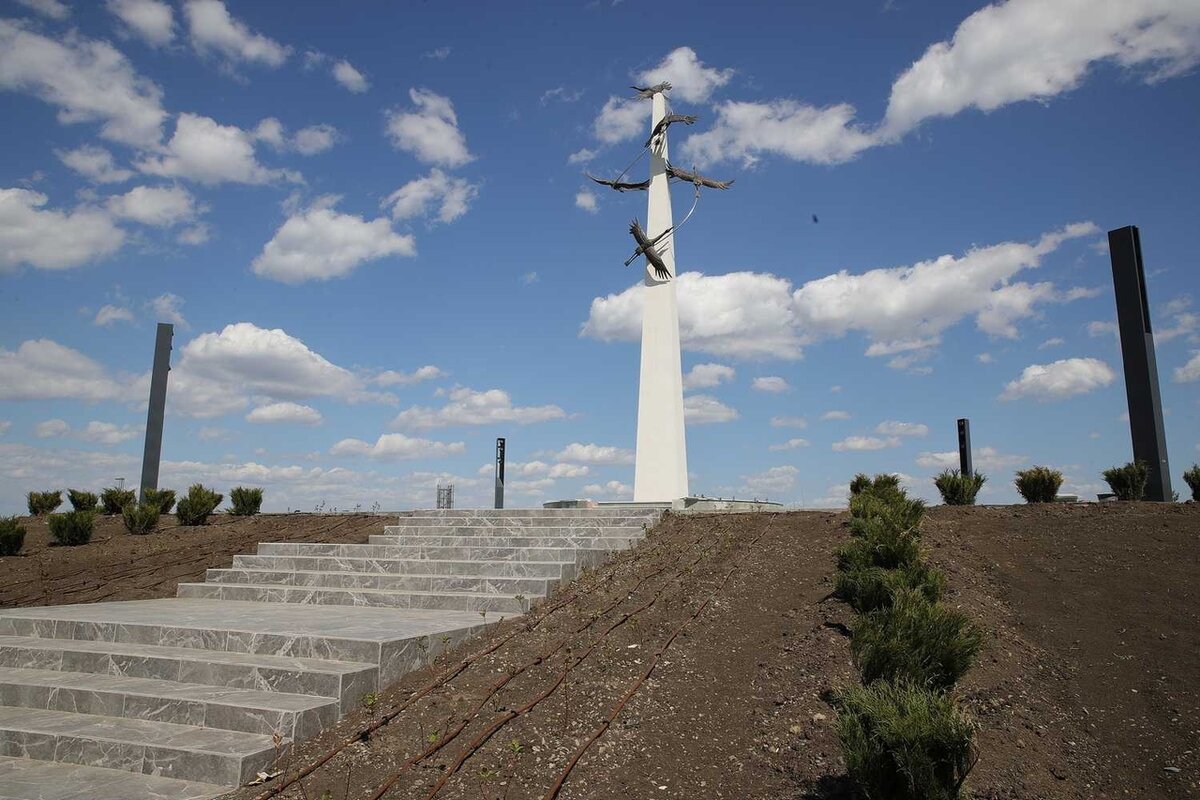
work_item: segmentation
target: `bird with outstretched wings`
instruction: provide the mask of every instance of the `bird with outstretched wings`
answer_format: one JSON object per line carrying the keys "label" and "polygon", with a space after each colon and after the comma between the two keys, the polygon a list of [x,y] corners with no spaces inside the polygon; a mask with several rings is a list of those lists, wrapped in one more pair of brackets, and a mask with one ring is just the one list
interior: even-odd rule
{"label": "bird with outstretched wings", "polygon": [[699,187],[704,187],[723,190],[728,189],[735,180],[723,181],[718,181],[702,176],[698,172],[685,170],[668,163],[666,166],[666,171],[668,175],[681,181],[691,183]]}
{"label": "bird with outstretched wings", "polygon": [[668,114],[655,125],[649,138],[646,142],[644,146],[649,147],[662,136],[670,125],[676,123],[683,123],[688,125],[692,125],[697,121],[697,117],[693,115]]}
{"label": "bird with outstretched wings", "polygon": [[673,277],[654,245],[667,234],[670,229],[652,240],[642,228],[638,219],[634,217],[630,226],[630,231],[638,245],[633,257],[643,253],[654,269],[656,278],[660,281],[666,281]]}
{"label": "bird with outstretched wings", "polygon": [[650,184],[650,180],[639,182],[623,182],[619,180],[607,180],[596,177],[586,172],[587,177],[599,184],[608,186],[616,191],[623,192],[633,190],[647,190]]}
{"label": "bird with outstretched wings", "polygon": [[638,97],[645,99],[651,99],[656,93],[665,92],[671,90],[672,86],[669,82],[664,81],[653,86],[647,87],[631,86],[637,93]]}

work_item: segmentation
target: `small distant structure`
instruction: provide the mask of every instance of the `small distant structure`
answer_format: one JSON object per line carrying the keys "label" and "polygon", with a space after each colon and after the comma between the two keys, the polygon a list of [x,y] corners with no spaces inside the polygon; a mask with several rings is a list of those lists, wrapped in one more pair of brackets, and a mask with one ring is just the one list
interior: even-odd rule
{"label": "small distant structure", "polygon": [[440,510],[445,509],[453,509],[454,495],[454,484],[448,484],[443,485],[439,483],[437,486],[437,503],[436,508]]}

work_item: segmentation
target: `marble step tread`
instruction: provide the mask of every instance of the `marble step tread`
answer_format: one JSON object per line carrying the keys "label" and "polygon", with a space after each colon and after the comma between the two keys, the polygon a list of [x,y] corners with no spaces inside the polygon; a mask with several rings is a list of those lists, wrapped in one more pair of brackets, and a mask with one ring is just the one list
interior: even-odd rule
{"label": "marble step tread", "polygon": [[306,587],[361,588],[393,591],[497,593],[502,594],[546,595],[560,583],[561,579],[554,577],[517,577],[486,575],[433,575],[343,571],[228,568],[206,570],[205,582]]}
{"label": "marble step tread", "polygon": [[641,539],[641,535],[619,536],[502,536],[482,535],[460,536],[447,536],[416,534],[374,534],[369,536],[368,544],[379,544],[424,547],[526,548],[600,549],[605,550],[624,549],[636,545]]}
{"label": "marble step tread", "polygon": [[427,558],[439,560],[508,560],[573,561],[581,548],[453,547],[416,546],[387,544],[354,544],[269,542],[258,544],[257,555],[319,555],[368,558],[376,557],[400,559],[409,558]]}
{"label": "marble step tread", "polygon": [[136,774],[121,770],[5,756],[0,756],[0,797],[4,800],[210,800],[228,792],[230,787],[195,781],[187,781],[153,775]]}
{"label": "marble step tread", "polygon": [[522,529],[531,528],[573,531],[606,530],[633,528],[639,530],[650,527],[653,521],[645,518],[631,518],[617,517],[605,519],[582,520],[576,521],[551,518],[518,518],[514,517],[491,520],[483,520],[447,517],[443,518],[412,517],[399,519],[396,524],[386,524],[384,528],[459,528],[473,530],[502,529]]}
{"label": "marble step tread", "polygon": [[231,786],[238,786],[268,764],[290,743],[285,740],[278,752],[271,736],[153,721],[73,713],[64,711],[26,709],[0,706],[0,744],[5,749],[0,754],[32,759],[99,766],[190,781],[205,781]]}
{"label": "marble step tread", "polygon": [[619,516],[660,516],[665,509],[656,508],[616,507],[618,508],[535,509],[418,509],[399,513],[398,517],[405,518],[411,516],[464,517],[475,517],[488,518],[518,516],[545,517],[565,517],[588,518]]}
{"label": "marble step tread", "polygon": [[381,574],[446,576],[463,575],[477,573],[497,577],[525,577],[572,578],[576,571],[575,561],[518,561],[361,558],[325,556],[267,555],[234,555],[232,569],[304,570],[324,572],[346,571],[353,572],[372,572]]}
{"label": "marble step tread", "polygon": [[203,583],[180,583],[178,587],[179,598],[201,598],[269,603],[375,607],[399,609],[444,610],[466,612],[511,612],[521,614],[528,610],[530,599],[519,599],[515,595],[469,592],[429,592],[351,588],[267,585],[262,584]]}
{"label": "marble step tread", "polygon": [[63,671],[0,667],[0,704],[11,707],[58,710],[106,716],[163,721],[202,727],[272,735],[277,732],[287,738],[305,738],[316,735],[323,727],[335,723],[339,716],[339,701],[328,697],[191,684],[161,679]]}

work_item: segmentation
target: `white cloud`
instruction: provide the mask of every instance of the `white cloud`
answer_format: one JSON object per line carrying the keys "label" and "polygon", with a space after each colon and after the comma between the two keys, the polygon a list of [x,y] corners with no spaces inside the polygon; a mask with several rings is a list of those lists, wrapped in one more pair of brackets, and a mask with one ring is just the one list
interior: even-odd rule
{"label": "white cloud", "polygon": [[61,21],[66,19],[70,14],[70,8],[65,4],[59,0],[16,0],[19,4],[47,17],[52,19]]}
{"label": "white cloud", "polygon": [[193,47],[201,54],[215,52],[224,56],[232,62],[260,63],[270,67],[280,67],[291,53],[289,48],[261,34],[252,32],[242,21],[233,18],[222,0],[185,0],[184,13],[188,21],[190,38]]}
{"label": "white cloud", "polygon": [[449,46],[441,46],[422,54],[422,57],[440,61],[444,61],[451,53],[453,49]]}
{"label": "white cloud", "polygon": [[433,365],[425,365],[415,370],[411,373],[405,373],[401,371],[389,370],[382,372],[373,378],[372,382],[380,386],[411,385],[425,381],[438,379],[446,377],[447,373]]}
{"label": "white cloud", "polygon": [[157,322],[163,322],[170,323],[185,329],[190,327],[180,310],[184,300],[177,295],[170,293],[166,293],[156,297],[147,302],[147,307]]}
{"label": "white cloud", "polygon": [[145,157],[136,164],[137,168],[146,173],[160,176],[185,178],[212,185],[228,182],[248,184],[262,184],[282,179],[299,180],[298,175],[282,170],[268,169],[257,161],[255,153],[255,134],[233,126],[221,125],[211,118],[189,113],[182,113],[177,117],[175,130],[162,155]]}
{"label": "white cloud", "polygon": [[56,156],[67,166],[77,173],[97,183],[114,183],[126,181],[135,174],[132,170],[117,167],[113,155],[105,148],[89,145],[85,145],[70,151],[55,151]]}
{"label": "white cloud", "polygon": [[206,224],[200,223],[188,227],[181,230],[176,238],[179,243],[192,246],[204,244],[209,240],[211,233],[211,228]]}
{"label": "white cloud", "polygon": [[459,167],[475,159],[468,149],[465,137],[459,129],[457,117],[450,100],[429,90],[414,88],[409,91],[410,100],[415,107],[407,110],[392,109],[386,113],[386,129],[394,147],[411,153],[422,162],[448,167]]}
{"label": "white cloud", "polygon": [[104,210],[84,204],[69,212],[43,208],[49,200],[44,194],[20,188],[0,188],[0,270],[24,264],[47,270],[68,269],[105,257],[117,251],[125,241],[125,232],[115,224]]}
{"label": "white cloud", "polygon": [[639,82],[649,85],[655,85],[665,80],[672,84],[671,96],[692,103],[705,103],[715,90],[726,85],[734,75],[734,70],[707,67],[700,61],[692,48],[684,46],[672,51],[656,66],[641,73],[638,77]]}
{"label": "white cloud", "polygon": [[369,88],[369,83],[364,75],[348,61],[343,59],[334,64],[331,70],[333,76],[338,83],[352,93],[365,93]]}
{"label": "white cloud", "polygon": [[1178,383],[1193,382],[1200,380],[1200,351],[1193,351],[1191,358],[1182,366],[1175,369],[1173,375],[1173,380]]}
{"label": "white cloud", "polygon": [[762,472],[741,476],[744,485],[736,492],[741,495],[766,496],[791,491],[795,486],[799,471],[795,466],[785,465],[770,468]]}
{"label": "white cloud", "polygon": [[[1025,455],[1005,454],[990,446],[980,447],[972,451],[972,461],[975,469],[999,472],[1008,470],[1029,462]],[[916,465],[933,470],[958,469],[960,465],[959,454],[957,450],[941,452],[920,452],[916,459]]]}
{"label": "white cloud", "polygon": [[155,147],[161,139],[161,127],[166,115],[161,105],[162,91],[155,83],[137,74],[126,58],[107,42],[88,39],[72,31],[56,41],[34,32],[21,22],[0,19],[0,88],[27,92],[59,108],[58,119],[61,123],[100,122],[103,138],[137,147]]}
{"label": "white cloud", "polygon": [[140,438],[143,433],[143,427],[135,425],[120,425],[97,421],[90,421],[84,429],[78,432],[78,438],[89,441],[107,445],[114,445]]}
{"label": "white cloud", "polygon": [[0,420],[0,436],[5,435],[12,426],[12,422],[9,420]]}
{"label": "white cloud", "polygon": [[1156,343],[1164,343],[1178,337],[1195,333],[1200,327],[1200,314],[1185,312],[1177,312],[1172,317],[1170,325],[1166,327],[1159,326],[1154,335]]}
{"label": "white cloud", "polygon": [[770,393],[780,393],[788,391],[791,388],[784,378],[777,376],[765,376],[755,378],[752,383],[752,388],[758,391]]}
{"label": "white cloud", "polygon": [[91,402],[128,399],[130,394],[129,386],[108,376],[100,364],[79,352],[48,339],[26,340],[13,352],[0,346],[0,400],[76,399]]}
{"label": "white cloud", "polygon": [[318,124],[299,129],[293,139],[292,145],[296,151],[302,155],[314,155],[330,149],[338,140],[339,135],[337,129],[327,124]]}
{"label": "white cloud", "polygon": [[810,442],[806,439],[802,438],[792,438],[783,443],[770,445],[769,448],[770,451],[784,451],[796,449],[809,446]]}
{"label": "white cloud", "polygon": [[1111,384],[1115,378],[1113,370],[1104,362],[1094,358],[1070,358],[1043,365],[1036,364],[1026,367],[1019,378],[1007,384],[999,399],[1007,401],[1022,398],[1032,398],[1043,402],[1064,399],[1075,395],[1087,393]]}
{"label": "white cloud", "polygon": [[251,264],[255,274],[294,285],[309,280],[327,280],[349,275],[359,264],[391,256],[414,256],[416,251],[413,236],[396,234],[387,218],[380,218],[370,221],[358,216],[340,213],[321,203],[289,216]]}
{"label": "white cloud", "polygon": [[440,408],[413,406],[399,413],[392,422],[393,428],[424,429],[449,426],[474,425],[487,425],[502,422],[509,422],[523,425],[566,418],[566,413],[557,405],[532,406],[526,407],[514,406],[508,392],[498,389],[478,391],[465,387],[457,387],[449,391],[449,402]]}
{"label": "white cloud", "polygon": [[110,213],[117,217],[156,227],[168,227],[192,219],[197,212],[194,198],[187,190],[179,186],[163,187],[139,186],[122,195],[113,196],[107,199],[106,206]]}
{"label": "white cloud", "polygon": [[928,426],[924,424],[893,421],[884,421],[877,426],[875,432],[887,436],[908,436],[923,437],[928,435],[929,431]]}
{"label": "white cloud", "polygon": [[546,91],[541,95],[540,102],[543,106],[552,101],[567,103],[575,102],[582,98],[585,93],[585,89],[569,90],[563,86],[559,86]]}
{"label": "white cloud", "polygon": [[722,383],[732,381],[735,377],[736,373],[734,369],[726,365],[714,363],[695,364],[688,372],[683,375],[683,389],[691,389],[712,388],[718,386]]}
{"label": "white cloud", "polygon": [[226,429],[214,426],[203,426],[198,429],[197,434],[197,438],[202,441],[222,441],[227,440],[232,437],[232,432]]}
{"label": "white cloud", "polygon": [[443,223],[449,223],[463,216],[469,209],[470,205],[478,196],[480,186],[470,183],[467,179],[453,177],[434,167],[427,176],[413,180],[398,189],[386,198],[381,205],[385,207],[390,206],[393,219],[406,219],[429,216],[432,208],[436,209],[436,220]]}
{"label": "white cloud", "polygon": [[288,401],[282,401],[259,406],[250,411],[245,417],[247,422],[262,424],[275,424],[279,423],[313,425],[318,425],[324,420],[320,412],[310,406]]}
{"label": "white cloud", "polygon": [[94,319],[94,324],[98,326],[107,326],[117,322],[130,322],[134,321],[134,314],[127,308],[111,305],[104,305],[97,313]]}
{"label": "white cloud", "polygon": [[717,120],[709,130],[689,136],[683,143],[682,151],[686,157],[703,165],[737,159],[747,166],[753,165],[765,154],[777,154],[794,160],[822,164],[838,164],[849,160],[877,143],[875,135],[854,121],[854,106],[844,103],[822,108],[790,99],[778,99],[767,102],[728,101],[716,106]]}
{"label": "white cloud", "polygon": [[129,30],[153,46],[161,46],[169,44],[174,39],[174,14],[171,6],[161,0],[107,0],[106,5],[107,9],[121,20]]}
{"label": "white cloud", "polygon": [[832,450],[839,452],[850,451],[872,451],[901,446],[901,438],[894,436],[884,439],[868,436],[851,436],[832,444]]}
{"label": "white cloud", "polygon": [[650,105],[641,100],[610,96],[593,122],[593,133],[601,143],[612,144],[649,133],[650,113]]}
{"label": "white cloud", "polygon": [[523,274],[520,278],[522,285],[532,285],[540,280],[539,274],[535,271],[530,271]]}
{"label": "white cloud", "polygon": [[700,394],[686,396],[683,402],[685,421],[692,424],[703,424],[728,422],[739,418],[739,414],[735,409],[724,404],[714,397]]}
{"label": "white cloud", "polygon": [[843,410],[831,410],[822,414],[820,418],[823,421],[846,420],[851,419],[851,415],[847,412]]}
{"label": "white cloud", "polygon": [[1038,347],[1039,350],[1053,348],[1065,344],[1065,340],[1060,337],[1052,337],[1042,342]]}
{"label": "white cloud", "polygon": [[594,444],[571,443],[554,455],[556,461],[596,465],[628,465],[634,463],[634,454],[632,450],[611,446],[605,446]]}
{"label": "white cloud", "polygon": [[337,456],[361,455],[375,459],[388,461],[443,457],[465,452],[466,447],[464,442],[445,443],[426,439],[409,437],[399,433],[382,434],[373,445],[361,440],[350,438],[339,441],[331,448],[330,453]]}
{"label": "white cloud", "polygon": [[583,494],[592,497],[621,498],[628,498],[632,497],[632,487],[617,480],[610,480],[603,484],[587,484],[582,489]]}
{"label": "white cloud", "polygon": [[976,359],[981,363],[988,364],[993,363],[995,359],[990,353],[985,352],[976,355]]}
{"label": "white cloud", "polygon": [[771,427],[793,427],[802,429],[807,427],[807,421],[805,418],[796,416],[773,416],[770,421]]}
{"label": "white cloud", "polygon": [[587,163],[594,159],[598,153],[594,150],[585,147],[568,155],[568,164],[574,165]]}
{"label": "white cloud", "polygon": [[50,419],[36,424],[34,428],[35,436],[40,439],[55,438],[63,436],[70,430],[69,424],[61,419]]}
{"label": "white cloud", "polygon": [[589,189],[583,188],[576,193],[574,200],[575,207],[585,211],[589,213],[594,214],[598,212],[597,196]]}
{"label": "white cloud", "polygon": [[[589,476],[590,470],[588,466],[565,463],[551,464],[536,460],[529,462],[519,462],[511,461],[506,463],[506,486],[512,486],[513,478],[533,478],[542,477],[554,480],[562,478],[576,478]],[[492,462],[479,467],[478,475],[494,475],[495,466]]]}

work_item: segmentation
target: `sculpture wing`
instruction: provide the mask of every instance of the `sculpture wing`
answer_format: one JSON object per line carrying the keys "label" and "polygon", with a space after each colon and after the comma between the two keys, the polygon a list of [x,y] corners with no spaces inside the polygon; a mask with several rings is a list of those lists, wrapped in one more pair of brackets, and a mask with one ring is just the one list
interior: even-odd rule
{"label": "sculpture wing", "polygon": [[596,177],[586,172],[587,177],[599,184],[605,185],[617,191],[641,190],[645,190],[649,187],[650,181],[648,180],[638,183],[624,182],[613,180],[607,180]]}

